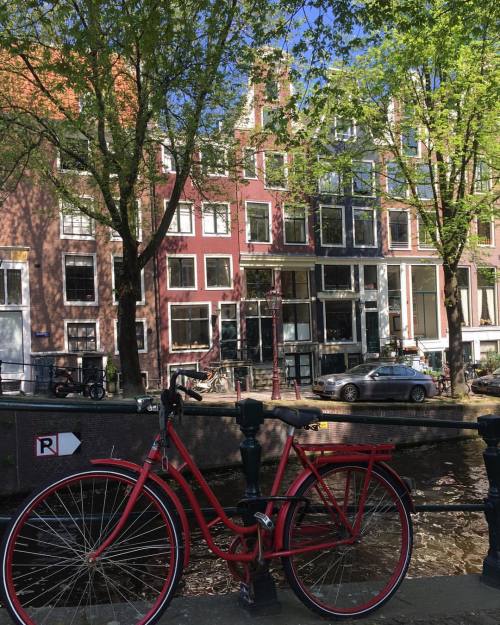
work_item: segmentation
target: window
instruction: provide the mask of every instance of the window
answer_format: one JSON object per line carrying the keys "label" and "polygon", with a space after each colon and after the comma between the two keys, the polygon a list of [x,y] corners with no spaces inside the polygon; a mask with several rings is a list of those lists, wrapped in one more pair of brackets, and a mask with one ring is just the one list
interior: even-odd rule
{"label": "window", "polygon": [[168,271],[168,289],[192,289],[196,288],[196,278],[195,257],[174,256],[176,257],[167,257]]}
{"label": "window", "polygon": [[431,266],[412,266],[412,286],[413,308],[414,337],[426,338],[429,339],[438,338],[437,294],[436,269],[433,265]]}
{"label": "window", "polygon": [[[95,235],[95,225],[93,219],[68,202],[63,202],[61,208],[62,231],[61,234],[63,238],[69,237],[86,238],[93,238]],[[79,202],[83,205],[88,205],[90,210],[92,203],[92,198],[79,198]]]}
{"label": "window", "polygon": [[281,281],[282,295],[284,299],[309,299],[309,292],[308,271],[281,271]]}
{"label": "window", "polygon": [[395,198],[402,198],[406,197],[406,182],[405,177],[397,162],[392,161],[387,163],[387,189],[389,195]]}
{"label": "window", "polygon": [[353,208],[354,234],[354,246],[375,246],[375,228],[374,209],[358,208]]}
{"label": "window", "polygon": [[478,299],[478,313],[481,326],[496,325],[496,315],[495,288],[496,276],[494,268],[482,267],[477,269]]}
{"label": "window", "polygon": [[279,97],[279,82],[273,77],[269,77],[265,82],[265,96],[266,100],[270,102],[277,101]]}
{"label": "window", "polygon": [[220,306],[220,321],[221,325],[220,344],[220,355],[221,359],[225,359],[236,360],[238,356],[237,347],[238,349],[238,333],[237,310],[237,305],[233,303],[222,303]]}
{"label": "window", "polygon": [[210,235],[214,234],[221,235],[225,235],[229,233],[230,212],[229,205],[225,203],[212,203],[210,204],[203,204],[203,233]]}
{"label": "window", "polygon": [[354,337],[353,332],[353,303],[350,301],[329,301],[324,303],[325,309],[325,320],[326,342],[352,342]]}
{"label": "window", "polygon": [[328,171],[321,175],[318,181],[318,189],[319,193],[328,194],[342,194],[342,186],[341,177],[339,173],[335,171]]}
{"label": "window", "polygon": [[20,269],[4,269],[0,268],[0,305],[22,305],[22,275]]}
{"label": "window", "polygon": [[[132,232],[133,232],[135,228],[136,237],[136,241],[141,241],[142,237],[142,220],[141,205],[140,201],[136,200],[135,203],[135,211],[133,215],[129,215],[129,225]],[[122,240],[121,236],[117,230],[111,229],[111,240],[120,241]],[[119,202],[119,198],[114,199],[118,206]]]}
{"label": "window", "polygon": [[321,230],[321,244],[327,246],[342,246],[345,244],[344,225],[344,207],[320,206]]}
{"label": "window", "polygon": [[389,321],[390,335],[400,337],[402,332],[401,321],[401,270],[399,265],[388,265],[387,270],[388,289],[389,311]]}
{"label": "window", "polygon": [[378,270],[377,265],[366,265],[363,267],[364,287],[365,291],[368,290],[378,290]]}
{"label": "window", "polygon": [[335,138],[338,140],[345,141],[352,138],[356,136],[356,130],[355,125],[353,120],[346,118],[339,117],[335,117]]}
{"label": "window", "polygon": [[476,164],[474,175],[474,193],[486,193],[490,190],[491,186],[491,173],[490,169],[488,165],[485,161],[478,160]]}
{"label": "window", "polygon": [[498,353],[498,341],[492,340],[494,341],[480,341],[480,360],[486,360],[489,354]]}
{"label": "window", "polygon": [[176,165],[173,153],[166,145],[162,145],[162,158],[163,170],[166,172],[176,172]]}
{"label": "window", "polygon": [[274,123],[278,120],[279,114],[279,110],[275,108],[271,107],[263,107],[262,112],[262,127],[265,129],[271,129]]}
{"label": "window", "polygon": [[352,173],[353,179],[352,183],[353,187],[353,195],[370,196],[374,195],[374,186],[373,163],[368,161],[358,161],[353,163],[353,169]]}
{"label": "window", "polygon": [[477,224],[477,232],[479,245],[489,246],[493,245],[493,222],[490,218],[480,219],[478,217]]}
{"label": "window", "polygon": [[256,158],[256,154],[254,148],[245,148],[243,158],[243,174],[244,178],[249,179],[257,179]]}
{"label": "window", "polygon": [[61,151],[59,159],[59,166],[61,170],[72,171],[86,171],[89,154],[89,142],[86,138],[68,138],[64,144],[66,149]]}
{"label": "window", "polygon": [[[143,320],[139,320],[135,322],[136,336],[138,351],[143,353],[147,353],[146,340],[146,322]],[[117,319],[116,324],[116,351],[118,351],[119,322]]]}
{"label": "window", "polygon": [[231,257],[205,257],[206,269],[206,288],[231,288],[231,279],[232,275],[231,268]]}
{"label": "window", "polygon": [[267,187],[274,188],[286,188],[286,161],[285,154],[272,152],[265,152],[265,183]]}
{"label": "window", "polygon": [[310,322],[310,307],[309,303],[290,303],[284,302],[282,305],[283,327],[283,341],[311,341]]}
{"label": "window", "polygon": [[402,146],[403,154],[408,157],[418,157],[419,151],[419,144],[417,136],[417,132],[416,128],[410,127],[403,130],[401,138],[402,140]]}
{"label": "window", "polygon": [[420,199],[428,200],[432,200],[434,196],[431,181],[431,176],[430,169],[428,164],[418,164],[416,170],[417,190],[417,194]]}
{"label": "window", "polygon": [[418,232],[418,244],[419,248],[424,249],[433,249],[434,245],[431,233],[428,228],[424,223],[422,218],[420,214],[417,216]]}
{"label": "window", "polygon": [[465,267],[457,268],[457,278],[459,295],[459,299],[461,322],[463,326],[470,326],[470,316],[469,291],[470,287],[469,282],[469,270]]}
{"label": "window", "polygon": [[247,237],[249,242],[270,242],[270,218],[269,214],[270,210],[270,206],[268,203],[252,202],[247,202]]}
{"label": "window", "polygon": [[325,291],[342,291],[353,290],[352,271],[352,267],[349,265],[323,265],[323,282]]}
{"label": "window", "polygon": [[65,286],[66,302],[95,303],[96,299],[95,276],[94,257],[90,255],[89,256],[77,255],[65,255],[64,259],[65,277]]}
{"label": "window", "polygon": [[88,352],[97,351],[97,339],[96,322],[90,323],[67,323],[67,335],[68,351],[73,352]]}
{"label": "window", "polygon": [[171,311],[171,342],[172,350],[176,351],[180,350],[209,349],[210,345],[209,305],[172,305],[170,309]]}
{"label": "window", "polygon": [[[117,303],[118,299],[118,295],[120,284],[120,278],[123,266],[123,261],[122,257],[114,256],[113,259],[113,302]],[[144,302],[143,274],[141,271],[141,277],[140,282],[137,286],[136,293],[136,302]]]}
{"label": "window", "polygon": [[408,248],[409,244],[409,235],[408,212],[404,210],[389,210],[389,221],[390,243],[390,248],[397,249]]}
{"label": "window", "polygon": [[264,299],[266,295],[273,287],[273,273],[272,269],[258,268],[260,269],[245,269],[246,291],[246,299]]}
{"label": "window", "polygon": [[284,208],[285,243],[294,244],[305,244],[307,240],[307,233],[306,207],[302,205],[286,205]]}
{"label": "window", "polygon": [[174,214],[168,230],[168,234],[181,235],[189,235],[194,234],[193,207],[192,203],[186,202],[179,202]]}
{"label": "window", "polygon": [[209,176],[227,176],[227,157],[226,150],[220,146],[208,145],[203,149],[201,158],[203,173]]}

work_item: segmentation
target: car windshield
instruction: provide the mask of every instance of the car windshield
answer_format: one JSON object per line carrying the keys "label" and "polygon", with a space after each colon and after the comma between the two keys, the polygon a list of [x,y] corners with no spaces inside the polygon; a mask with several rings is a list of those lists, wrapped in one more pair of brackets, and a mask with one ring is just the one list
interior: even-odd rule
{"label": "car windshield", "polygon": [[366,375],[371,372],[374,368],[374,365],[362,364],[354,367],[348,370],[346,373],[350,374],[359,375]]}

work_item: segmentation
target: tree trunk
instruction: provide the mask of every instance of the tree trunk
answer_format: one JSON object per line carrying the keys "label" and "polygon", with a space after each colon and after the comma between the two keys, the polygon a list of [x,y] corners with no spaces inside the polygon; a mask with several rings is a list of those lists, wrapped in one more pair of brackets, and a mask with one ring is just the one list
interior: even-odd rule
{"label": "tree trunk", "polygon": [[445,306],[447,315],[449,338],[449,356],[450,377],[453,397],[459,397],[465,394],[464,362],[463,358],[462,335],[462,322],[460,298],[456,271],[457,270],[445,265],[444,270],[445,281],[444,288]]}
{"label": "tree trunk", "polygon": [[123,391],[125,396],[132,396],[145,393],[141,373],[136,334],[136,306],[137,294],[140,289],[141,276],[137,256],[137,250],[128,248],[123,244],[123,257],[122,272],[118,279],[117,291],[118,295],[118,346],[120,358]]}

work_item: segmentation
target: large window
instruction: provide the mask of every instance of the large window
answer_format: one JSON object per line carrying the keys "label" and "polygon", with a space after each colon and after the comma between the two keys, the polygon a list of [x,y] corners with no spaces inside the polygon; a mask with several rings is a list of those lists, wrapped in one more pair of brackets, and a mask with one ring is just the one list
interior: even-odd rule
{"label": "large window", "polygon": [[0,305],[22,305],[22,274],[20,269],[2,269],[0,266]]}
{"label": "large window", "polygon": [[[93,219],[80,211],[77,207],[67,202],[63,202],[61,208],[62,231],[61,233],[63,238],[67,237],[84,238],[93,238],[95,234],[95,225]],[[88,205],[90,209],[92,201],[90,198],[80,198],[79,201],[82,205]]]}
{"label": "large window", "polygon": [[387,268],[388,293],[389,307],[389,315],[390,335],[400,337],[402,332],[401,315],[401,269],[399,265],[388,265]]}
{"label": "large window", "polygon": [[321,241],[322,245],[330,246],[343,246],[345,241],[344,232],[344,220],[343,207],[323,206],[320,207],[321,217]]}
{"label": "large window", "polygon": [[307,216],[306,207],[303,205],[286,205],[284,211],[285,239],[285,243],[294,244],[305,244],[307,239]]}
{"label": "large window", "polygon": [[86,256],[82,255],[65,255],[64,259],[65,279],[65,293],[67,302],[92,303],[96,302],[95,276],[94,257],[90,255]]}
{"label": "large window", "polygon": [[353,166],[352,175],[353,195],[370,196],[374,195],[374,177],[373,162],[365,161],[354,161]]}
{"label": "large window", "polygon": [[414,337],[418,337],[430,339],[438,338],[438,320],[436,270],[435,266],[414,266],[412,268],[412,286],[413,308]]}
{"label": "large window", "polygon": [[196,288],[196,259],[190,256],[167,257],[168,271],[168,289],[192,289]]}
{"label": "large window", "polygon": [[353,208],[354,234],[354,246],[366,246],[370,247],[375,245],[375,213],[374,209],[368,208]]}
{"label": "large window", "polygon": [[[135,322],[136,338],[137,343],[138,351],[142,353],[147,353],[146,338],[146,324],[145,320],[139,320]],[[119,323],[117,319],[116,324],[116,351],[118,351]]]}
{"label": "large window", "polygon": [[429,200],[433,200],[433,192],[431,180],[431,175],[429,165],[425,163],[417,164],[416,170],[417,190],[417,194],[420,199]]}
{"label": "large window", "polygon": [[270,206],[268,203],[254,202],[247,202],[247,237],[249,242],[261,242],[266,243],[270,242]]}
{"label": "large window", "polygon": [[352,269],[352,265],[323,265],[323,285],[325,291],[338,291],[353,290]]}
{"label": "large window", "polygon": [[337,116],[335,119],[335,138],[340,141],[346,141],[356,136],[356,128],[354,120]]}
{"label": "large window", "polygon": [[394,249],[404,249],[409,247],[409,225],[408,212],[404,210],[389,210],[390,247]]}
{"label": "large window", "polygon": [[351,342],[354,340],[353,329],[353,303],[350,301],[329,301],[324,303],[325,309],[325,316],[326,338],[326,342]]}
{"label": "large window", "polygon": [[249,179],[257,179],[256,155],[256,151],[252,148],[245,148],[243,156],[243,174],[244,178]]}
{"label": "large window", "polygon": [[402,146],[403,154],[408,157],[418,157],[419,151],[419,146],[416,128],[410,127],[404,129],[402,133]]}
{"label": "large window", "polygon": [[470,297],[469,270],[465,267],[457,268],[457,279],[458,285],[461,320],[462,325],[466,326],[470,326]]}
{"label": "large window", "polygon": [[203,230],[204,234],[213,235],[225,235],[229,233],[230,227],[230,211],[228,203],[211,203],[203,205]]}
{"label": "large window", "polygon": [[283,302],[282,306],[283,326],[283,339],[288,342],[293,341],[311,341],[310,322],[310,304],[305,302],[301,303],[293,303]]}
{"label": "large window", "polygon": [[318,189],[319,193],[333,195],[338,195],[342,194],[342,184],[341,177],[339,173],[335,171],[327,171],[320,176],[318,180]]}
{"label": "large window", "polygon": [[486,193],[490,190],[491,186],[491,171],[488,165],[485,161],[479,160],[476,164],[474,176],[474,191],[477,193]]}
{"label": "large window", "polygon": [[170,309],[171,313],[171,346],[173,351],[200,349],[208,349],[210,345],[209,310],[209,305],[172,305]]}
{"label": "large window", "polygon": [[227,359],[236,360],[238,356],[237,347],[238,349],[238,332],[237,309],[237,305],[234,303],[220,303],[220,322],[221,326],[220,331],[220,355],[221,359]]}
{"label": "large window", "polygon": [[[123,268],[123,261],[122,257],[113,256],[113,283],[114,287],[113,300],[115,304],[118,300],[118,294],[120,286],[120,281]],[[140,283],[137,285],[136,292],[136,303],[144,302],[143,275],[141,271]]]}
{"label": "large window", "polygon": [[402,171],[397,162],[392,161],[387,163],[387,188],[389,196],[396,198],[402,198],[406,197],[406,180]]}
{"label": "large window", "polygon": [[206,284],[207,288],[231,288],[231,257],[219,257],[205,257],[206,269]]}
{"label": "large window", "polygon": [[286,188],[286,161],[285,154],[273,152],[265,152],[265,183],[267,187],[274,188]]}
{"label": "large window", "polygon": [[429,227],[425,225],[422,218],[420,213],[417,218],[418,232],[418,247],[422,249],[433,249],[434,245]]}
{"label": "large window", "polygon": [[179,202],[174,214],[168,230],[168,234],[181,235],[190,235],[194,233],[193,204],[188,202]]}
{"label": "large window", "polygon": [[495,289],[496,276],[495,269],[490,267],[480,267],[477,272],[478,296],[478,309],[480,324],[481,326],[496,325],[497,321]]}
{"label": "large window", "polygon": [[378,269],[377,265],[364,265],[363,270],[364,283],[364,287],[365,291],[374,290],[378,290]]}
{"label": "large window", "polygon": [[283,299],[309,299],[309,292],[308,271],[281,271],[281,284]]}
{"label": "large window", "polygon": [[202,151],[202,167],[205,175],[214,176],[227,176],[227,159],[226,150],[220,146],[212,145],[206,145]]}
{"label": "large window", "polygon": [[494,222],[489,218],[482,219],[477,219],[477,232],[479,245],[489,246],[493,245],[493,230]]}
{"label": "large window", "polygon": [[97,338],[96,323],[82,323],[67,323],[67,337],[68,351],[73,352],[88,352],[97,351]]}
{"label": "large window", "polygon": [[64,143],[66,150],[60,150],[59,165],[61,170],[74,171],[86,171],[89,151],[89,142],[86,138],[76,138],[67,139]]}
{"label": "large window", "polygon": [[266,295],[273,287],[273,274],[272,269],[263,268],[253,269],[247,268],[249,269],[245,269],[246,291],[246,299],[264,299]]}

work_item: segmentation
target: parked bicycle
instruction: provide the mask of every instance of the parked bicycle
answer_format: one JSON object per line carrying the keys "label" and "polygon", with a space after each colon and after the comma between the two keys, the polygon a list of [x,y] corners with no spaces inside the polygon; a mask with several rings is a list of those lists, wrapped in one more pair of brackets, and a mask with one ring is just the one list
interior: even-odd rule
{"label": "parked bicycle", "polygon": [[203,380],[199,380],[194,387],[195,392],[206,393],[210,392],[221,393],[228,390],[229,384],[227,377],[221,368],[207,368],[204,372],[207,377]]}
{"label": "parked bicycle", "polygon": [[[215,555],[227,561],[232,575],[245,584],[272,559],[280,558],[289,587],[306,606],[326,617],[360,616],[375,610],[388,600],[401,583],[409,565],[413,541],[411,516],[412,502],[408,486],[388,464],[394,445],[305,444],[296,440],[295,431],[317,428],[322,412],[316,409],[298,410],[280,407],[261,415],[285,425],[288,433],[269,495],[240,501],[238,509],[243,518],[251,513],[251,525],[237,523],[228,516],[175,430],[175,417],[182,415],[182,392],[200,401],[198,393],[177,383],[179,374],[201,381],[206,377],[202,372],[176,370],[161,397],[160,429],[142,466],[119,459],[93,460],[91,468],[73,473],[45,487],[29,497],[14,516],[4,536],[2,554],[2,590],[4,604],[17,625],[47,625],[57,623],[84,623],[91,625],[150,625],[156,623],[172,598],[190,556],[190,528],[183,505],[173,487],[174,482],[187,499],[207,544]],[[215,517],[207,522],[192,488],[183,474],[187,468],[215,511]],[[302,467],[289,486],[283,488],[283,478],[293,449]],[[235,535],[228,549],[217,546],[211,530],[223,526]],[[166,453],[175,446],[184,463],[180,469],[172,465]],[[155,464],[164,467],[168,482],[151,470]]]}
{"label": "parked bicycle", "polygon": [[[447,366],[443,369],[443,373],[437,378],[436,382],[436,386],[439,396],[446,396],[451,397],[452,395],[451,379],[449,369]],[[471,386],[470,381],[471,379],[468,367],[464,367],[464,387],[465,393],[469,398],[471,391]]]}

